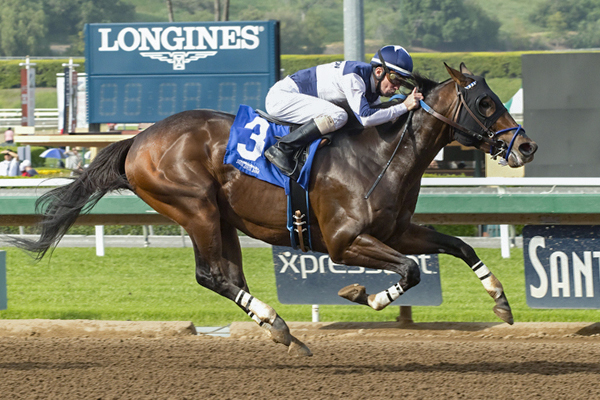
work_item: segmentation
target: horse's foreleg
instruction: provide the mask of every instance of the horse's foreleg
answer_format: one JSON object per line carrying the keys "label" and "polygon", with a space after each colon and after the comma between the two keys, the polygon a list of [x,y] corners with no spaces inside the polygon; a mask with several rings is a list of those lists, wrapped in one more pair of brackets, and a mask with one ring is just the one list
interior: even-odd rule
{"label": "horse's foreleg", "polygon": [[338,253],[331,251],[332,260],[337,263],[349,265],[357,265],[368,268],[388,270],[399,274],[401,278],[399,282],[387,289],[376,294],[368,295],[364,286],[357,284],[347,286],[339,291],[338,295],[349,300],[360,304],[367,305],[376,310],[381,310],[402,295],[405,291],[418,284],[420,280],[420,271],[416,262],[369,235],[359,235],[348,248]]}
{"label": "horse's foreleg", "polygon": [[493,310],[499,318],[510,324],[514,323],[513,315],[501,283],[488,268],[479,258],[473,248],[461,240],[455,237],[440,233],[432,229],[413,224],[410,227],[400,238],[399,250],[406,254],[434,254],[443,253],[452,255],[463,260],[475,273],[490,296],[495,300],[496,304]]}

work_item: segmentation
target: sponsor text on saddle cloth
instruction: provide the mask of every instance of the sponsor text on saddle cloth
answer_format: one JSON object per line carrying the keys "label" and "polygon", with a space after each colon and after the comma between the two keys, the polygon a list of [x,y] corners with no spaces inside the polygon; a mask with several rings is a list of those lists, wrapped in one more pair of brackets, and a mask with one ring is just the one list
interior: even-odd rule
{"label": "sponsor text on saddle cloth", "polygon": [[[230,136],[224,159],[224,164],[231,164],[244,173],[284,188],[286,195],[290,195],[290,178],[284,175],[264,157],[264,150],[277,142],[276,136],[282,137],[290,133],[289,126],[281,126],[270,122],[259,116],[251,107],[241,104],[230,131]],[[314,155],[321,139],[317,139],[310,146],[306,162],[302,168],[297,182],[304,190],[308,190],[311,167]]]}

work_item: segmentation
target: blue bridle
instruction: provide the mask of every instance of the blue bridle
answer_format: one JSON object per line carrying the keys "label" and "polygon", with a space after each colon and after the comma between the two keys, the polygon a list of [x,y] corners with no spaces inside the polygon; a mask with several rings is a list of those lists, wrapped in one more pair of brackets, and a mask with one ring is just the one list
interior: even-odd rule
{"label": "blue bridle", "polygon": [[494,159],[503,153],[501,152],[504,151],[504,155],[503,160],[504,158],[507,162],[510,155],[513,146],[516,139],[519,134],[525,134],[525,131],[520,123],[515,127],[503,129],[494,133],[495,138],[496,137],[503,133],[508,132],[515,130],[515,132],[509,144],[505,149],[501,148],[499,152],[495,154],[494,153],[495,146],[490,146],[490,154],[492,157]]}
{"label": "blue bridle", "polygon": [[[515,127],[508,128],[495,132],[488,129],[486,135],[468,129],[445,117],[438,113],[422,100],[420,100],[420,105],[422,109],[431,115],[454,127],[458,133],[476,140],[479,142],[487,142],[490,146],[490,154],[493,159],[495,159],[500,156],[507,161],[510,155],[513,146],[517,136],[525,134],[525,131],[520,123]],[[507,147],[506,142],[497,139],[498,136],[506,132],[516,131]],[[396,98],[399,99],[404,100],[407,96],[403,94],[392,96],[392,99]]]}

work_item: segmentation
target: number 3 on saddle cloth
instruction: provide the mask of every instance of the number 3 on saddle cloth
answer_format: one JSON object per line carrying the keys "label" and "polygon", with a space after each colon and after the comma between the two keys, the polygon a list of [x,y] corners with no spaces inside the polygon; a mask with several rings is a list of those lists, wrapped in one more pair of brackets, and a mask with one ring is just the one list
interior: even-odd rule
{"label": "number 3 on saddle cloth", "polygon": [[249,106],[241,104],[230,131],[230,135],[224,159],[224,164],[231,164],[242,172],[285,189],[287,200],[287,227],[290,232],[291,245],[295,250],[299,247],[303,252],[311,249],[309,222],[308,189],[311,168],[314,156],[321,140],[316,140],[305,149],[303,154],[298,158],[299,162],[300,172],[297,182],[281,173],[279,169],[268,161],[264,156],[264,151],[277,142],[277,138],[282,137],[290,133],[290,126],[280,125],[265,119]]}

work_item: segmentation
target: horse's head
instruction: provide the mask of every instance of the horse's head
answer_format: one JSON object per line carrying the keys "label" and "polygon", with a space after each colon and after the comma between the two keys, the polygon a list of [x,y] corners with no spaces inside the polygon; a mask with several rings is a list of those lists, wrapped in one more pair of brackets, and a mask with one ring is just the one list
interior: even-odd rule
{"label": "horse's head", "polygon": [[464,145],[477,147],[491,154],[494,158],[501,157],[501,161],[514,168],[519,167],[533,160],[538,145],[527,136],[521,125],[517,124],[498,97],[489,87],[483,77],[473,75],[462,62],[459,71],[452,68],[445,64],[452,79],[455,83],[457,95],[459,99],[457,111],[454,116],[454,121],[464,129],[460,130],[455,129],[455,139]]}

